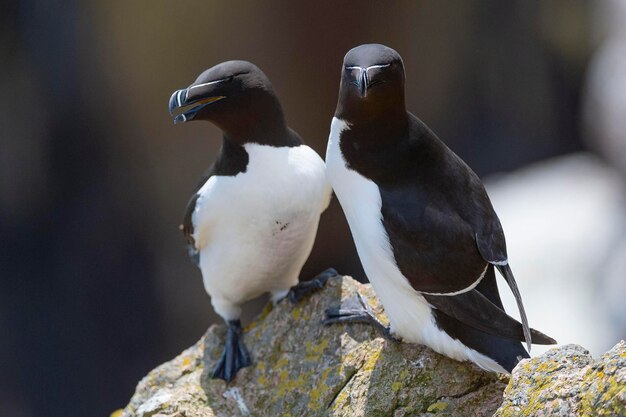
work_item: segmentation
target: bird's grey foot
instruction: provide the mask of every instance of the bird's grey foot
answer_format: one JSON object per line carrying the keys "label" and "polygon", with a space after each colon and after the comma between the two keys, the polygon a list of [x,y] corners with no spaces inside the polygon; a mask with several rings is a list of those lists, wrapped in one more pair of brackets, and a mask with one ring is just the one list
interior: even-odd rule
{"label": "bird's grey foot", "polygon": [[375,315],[369,304],[359,292],[356,296],[348,299],[338,307],[329,308],[325,311],[326,317],[322,324],[329,325],[339,323],[362,323],[371,324],[381,333],[384,338],[394,342],[399,342],[400,340],[392,335],[389,326],[385,326]]}
{"label": "bird's grey foot", "polygon": [[333,277],[339,275],[337,271],[333,268],[329,268],[310,280],[300,282],[291,288],[286,297],[294,304],[296,304],[306,296],[323,288],[328,280]]}
{"label": "bird's grey foot", "polygon": [[222,379],[229,383],[235,377],[239,369],[250,366],[251,362],[249,354],[241,338],[242,329],[240,320],[233,320],[227,322],[228,326],[227,333],[224,349],[213,371],[212,377]]}

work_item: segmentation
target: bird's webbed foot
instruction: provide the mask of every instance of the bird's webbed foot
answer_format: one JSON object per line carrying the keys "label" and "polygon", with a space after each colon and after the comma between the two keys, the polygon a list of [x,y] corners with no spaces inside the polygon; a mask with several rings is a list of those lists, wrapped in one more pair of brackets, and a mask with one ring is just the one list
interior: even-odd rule
{"label": "bird's webbed foot", "polygon": [[296,304],[306,296],[323,288],[328,280],[333,277],[339,275],[337,271],[333,268],[329,268],[308,281],[301,281],[290,289],[286,297],[291,303]]}
{"label": "bird's webbed foot", "polygon": [[348,299],[340,306],[328,308],[325,312],[326,318],[322,324],[329,325],[339,323],[365,323],[374,326],[382,335],[386,339],[395,342],[400,342],[400,340],[391,334],[390,327],[385,325],[377,318],[368,302],[364,298],[358,291],[357,295]]}
{"label": "bird's webbed foot", "polygon": [[212,373],[212,378],[219,378],[229,382],[235,377],[239,369],[250,366],[251,362],[249,354],[242,340],[242,329],[240,320],[227,321],[228,325],[226,339],[223,351]]}

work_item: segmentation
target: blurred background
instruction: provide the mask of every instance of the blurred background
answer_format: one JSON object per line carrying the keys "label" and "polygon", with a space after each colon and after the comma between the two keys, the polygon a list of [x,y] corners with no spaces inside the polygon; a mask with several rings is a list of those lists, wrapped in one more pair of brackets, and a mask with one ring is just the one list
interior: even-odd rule
{"label": "blurred background", "polygon": [[[273,82],[292,128],[323,156],[335,104],[342,59],[349,47],[374,41],[392,46],[403,56],[407,72],[407,107],[424,121],[484,179],[507,234],[510,259],[524,297],[531,324],[563,343],[579,343],[598,356],[626,336],[626,5],[624,1],[591,2],[583,1],[398,1],[391,3],[352,1],[179,2],[76,0],[3,0],[0,11],[0,417],[104,416],[127,403],[139,378],[196,341],[215,319],[198,270],[189,262],[178,227],[189,195],[217,152],[221,133],[204,122],[173,126],[166,106],[172,91],[188,86],[202,70],[228,59],[248,59],[262,68]],[[337,201],[322,217],[317,243],[301,277],[306,280],[329,266],[366,281]],[[509,297],[506,302],[513,315],[517,311]]]}

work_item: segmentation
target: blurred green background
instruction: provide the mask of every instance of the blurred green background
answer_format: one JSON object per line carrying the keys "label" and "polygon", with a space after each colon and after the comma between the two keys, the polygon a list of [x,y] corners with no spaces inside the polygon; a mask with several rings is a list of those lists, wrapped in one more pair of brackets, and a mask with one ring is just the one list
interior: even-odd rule
{"label": "blurred green background", "polygon": [[[220,132],[204,122],[173,126],[166,104],[173,90],[188,86],[202,70],[229,59],[246,59],[258,65],[273,82],[292,128],[323,156],[334,109],[342,60],[346,50],[361,43],[378,42],[394,47],[403,57],[407,71],[407,107],[425,122],[481,176],[517,170],[532,163],[575,152],[603,152],[585,137],[582,120],[585,79],[592,57],[608,35],[602,15],[587,1],[404,1],[384,2],[362,1],[193,1],[3,0],[0,9],[0,416],[104,416],[126,404],[138,380],[149,370],[194,343],[215,318],[197,270],[188,260],[178,227],[187,201],[202,173],[211,164],[220,143]],[[330,266],[365,281],[341,210],[335,201],[322,218],[317,243],[301,277],[305,279]]]}

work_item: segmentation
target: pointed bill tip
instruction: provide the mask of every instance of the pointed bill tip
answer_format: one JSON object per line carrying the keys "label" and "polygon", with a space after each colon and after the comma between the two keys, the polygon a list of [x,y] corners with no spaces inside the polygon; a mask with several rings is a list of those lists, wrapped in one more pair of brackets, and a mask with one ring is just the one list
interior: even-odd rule
{"label": "pointed bill tip", "polygon": [[187,98],[188,89],[182,89],[176,91],[171,95],[169,100],[168,107],[170,114],[173,115],[175,110],[180,107],[186,102]]}
{"label": "pointed bill tip", "polygon": [[175,124],[183,123],[187,121],[186,115],[184,114],[180,114],[173,118],[174,125]]}

